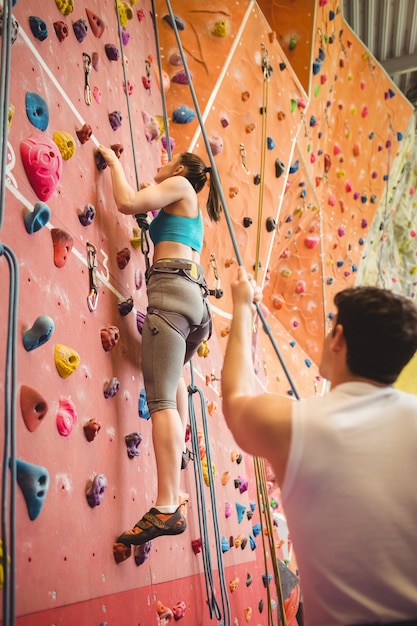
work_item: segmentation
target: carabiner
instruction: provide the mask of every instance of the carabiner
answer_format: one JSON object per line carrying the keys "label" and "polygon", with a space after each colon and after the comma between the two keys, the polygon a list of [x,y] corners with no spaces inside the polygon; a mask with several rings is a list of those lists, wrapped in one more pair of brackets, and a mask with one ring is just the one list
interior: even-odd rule
{"label": "carabiner", "polygon": [[92,59],[87,53],[83,53],[84,70],[85,78],[85,101],[87,105],[92,105],[92,94],[89,79],[90,81],[90,76],[92,64]]}
{"label": "carabiner", "polygon": [[97,256],[97,251],[95,246],[91,242],[87,241],[86,243],[87,253],[87,264],[89,271],[89,293],[87,297],[87,304],[90,311],[93,312],[97,309],[98,296],[98,292],[96,280]]}

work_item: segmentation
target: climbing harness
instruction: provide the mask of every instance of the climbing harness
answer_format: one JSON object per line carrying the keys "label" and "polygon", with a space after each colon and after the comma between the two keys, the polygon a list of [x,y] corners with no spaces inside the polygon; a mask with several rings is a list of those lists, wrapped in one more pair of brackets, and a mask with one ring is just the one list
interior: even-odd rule
{"label": "climbing harness", "polygon": [[96,309],[98,300],[98,291],[96,278],[97,258],[97,251],[95,246],[91,242],[87,241],[86,243],[87,253],[87,264],[89,271],[89,293],[87,297],[87,302],[89,310],[93,313]]}
{"label": "climbing harness", "polygon": [[186,279],[198,285],[201,289],[204,307],[203,318],[199,324],[190,325],[189,320],[184,315],[170,311],[161,310],[148,306],[148,313],[154,314],[160,317],[183,337],[187,344],[187,353],[189,348],[198,347],[202,341],[207,340],[211,337],[212,329],[211,314],[207,299],[210,292],[207,286],[202,268],[196,263],[184,259],[159,259],[148,271],[146,277],[147,283],[153,274],[164,273],[181,275]]}
{"label": "climbing harness", "polygon": [[92,94],[90,84],[90,75],[92,67],[92,61],[91,57],[87,53],[83,53],[83,61],[84,67],[85,83],[84,92],[85,102],[88,106],[92,104]]}

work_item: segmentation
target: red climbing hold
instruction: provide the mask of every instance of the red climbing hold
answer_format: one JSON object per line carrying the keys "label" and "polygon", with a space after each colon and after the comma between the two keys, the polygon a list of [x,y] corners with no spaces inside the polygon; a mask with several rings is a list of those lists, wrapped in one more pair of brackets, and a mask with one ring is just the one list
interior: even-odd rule
{"label": "red climbing hold", "polygon": [[100,38],[103,33],[105,28],[105,24],[94,12],[87,8],[86,9],[86,13],[90,27],[95,37]]}
{"label": "red climbing hold", "polygon": [[30,432],[34,432],[41,423],[48,411],[48,404],[38,391],[26,385],[22,385],[20,392],[20,403],[22,415],[26,426]]}
{"label": "red climbing hold", "polygon": [[73,245],[73,240],[72,236],[62,229],[55,228],[51,230],[51,235],[53,243],[54,251],[54,263],[56,267],[61,268],[66,264],[69,255],[72,249]]}

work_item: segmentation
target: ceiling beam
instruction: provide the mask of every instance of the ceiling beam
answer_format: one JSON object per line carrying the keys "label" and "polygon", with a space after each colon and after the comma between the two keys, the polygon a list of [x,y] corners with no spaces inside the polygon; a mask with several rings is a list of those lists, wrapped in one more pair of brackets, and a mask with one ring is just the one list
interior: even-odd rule
{"label": "ceiling beam", "polygon": [[380,61],[381,64],[389,75],[400,74],[404,74],[410,72],[417,71],[417,53],[406,55],[395,58],[391,58]]}

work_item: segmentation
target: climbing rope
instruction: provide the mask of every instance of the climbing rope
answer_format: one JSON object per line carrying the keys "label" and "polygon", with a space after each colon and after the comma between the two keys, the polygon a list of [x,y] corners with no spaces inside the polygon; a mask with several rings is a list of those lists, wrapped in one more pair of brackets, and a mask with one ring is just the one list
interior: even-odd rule
{"label": "climbing rope", "polygon": [[[4,256],[8,262],[10,276],[8,326],[6,349],[4,385],[4,432],[1,503],[1,528],[3,580],[3,624],[10,626],[15,626],[16,612],[15,590],[16,586],[16,413],[16,338],[19,280],[18,263],[13,251],[7,246],[0,243],[0,256]],[[3,20],[0,73],[0,97],[1,101],[0,122],[0,159],[1,163],[0,182],[0,229],[3,224],[5,204],[5,189],[7,165],[8,115],[9,102],[12,35],[12,0],[4,0],[3,5]],[[10,497],[8,497],[9,471],[10,469]]]}
{"label": "climbing rope", "polygon": [[[219,190],[219,194],[232,243],[239,266],[243,266],[243,262],[227,205],[214,159],[209,140],[205,130],[204,123],[194,88],[192,79],[185,54],[176,24],[170,1],[166,0],[167,8],[169,12],[172,25],[175,35],[183,66],[185,71],[196,113],[199,123],[212,170],[211,174],[214,178],[217,186]],[[294,382],[288,370],[268,324],[259,303],[255,303],[258,316],[278,358],[286,376],[295,397],[299,399],[299,395]]]}
{"label": "climbing rope", "polygon": [[[17,480],[16,461],[16,373],[17,369],[16,344],[19,280],[18,262],[15,255],[9,247],[0,243],[0,253],[8,262],[10,275],[9,288],[8,332],[7,337],[4,394],[4,405],[5,409],[2,478],[1,531],[3,557],[2,562],[4,580],[3,589],[3,625],[14,626],[16,615],[15,605],[16,571],[16,487]],[[8,498],[8,492],[9,468],[10,470],[10,498]]]}
{"label": "climbing rope", "polygon": [[[182,62],[189,86],[194,105],[212,170],[211,175],[214,176],[218,189],[230,235],[234,249],[239,265],[243,265],[242,259],[225,199],[209,141],[205,129],[204,124],[186,58],[170,2],[166,1],[171,23],[174,31]],[[300,398],[292,379],[283,359],[262,311],[259,303],[255,303],[256,309],[264,329],[269,338],[282,366],[296,399]],[[279,598],[279,606],[283,607],[282,591],[279,570],[276,559],[275,546],[271,552],[272,560],[276,562],[274,566],[275,579],[277,591]],[[281,613],[283,622],[283,626],[286,626],[285,619],[285,612],[281,608]],[[269,508],[269,502],[263,509]],[[259,483],[262,478],[258,476]]]}
{"label": "climbing rope", "polygon": [[0,73],[0,97],[1,101],[0,122],[0,158],[1,162],[0,183],[0,228],[2,227],[4,215],[5,197],[5,190],[7,158],[8,120],[9,95],[10,91],[10,73],[11,57],[12,35],[12,0],[5,0],[3,3],[3,20]]}
{"label": "climbing rope", "polygon": [[273,70],[269,61],[268,52],[263,43],[262,45],[263,55],[262,63],[263,79],[262,108],[261,109],[262,121],[261,144],[260,184],[260,189],[258,205],[258,213],[257,234],[254,274],[255,282],[258,279],[259,265],[263,219],[263,207],[264,195],[265,173],[266,158],[267,144],[267,125],[269,80]]}
{"label": "climbing rope", "polygon": [[209,441],[210,439],[208,428],[205,397],[202,390],[194,384],[194,371],[192,362],[190,362],[191,383],[188,388],[189,394],[188,404],[190,420],[192,446],[194,454],[194,470],[196,486],[198,513],[199,525],[201,537],[203,562],[205,577],[206,591],[211,618],[215,616],[220,620],[222,616],[218,604],[215,593],[208,532],[207,525],[207,514],[204,493],[204,485],[201,458],[200,459],[196,416],[193,398],[193,394],[198,393],[200,398],[201,412],[204,438],[206,450],[207,467],[212,513],[214,534],[223,614],[223,626],[231,626],[231,613],[223,562],[223,557],[221,547],[221,536],[218,521],[216,496]]}

